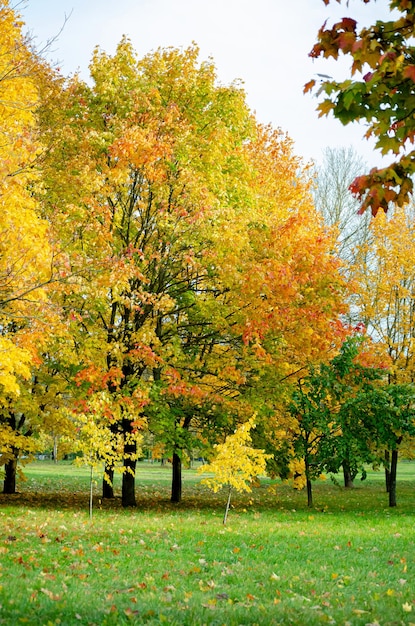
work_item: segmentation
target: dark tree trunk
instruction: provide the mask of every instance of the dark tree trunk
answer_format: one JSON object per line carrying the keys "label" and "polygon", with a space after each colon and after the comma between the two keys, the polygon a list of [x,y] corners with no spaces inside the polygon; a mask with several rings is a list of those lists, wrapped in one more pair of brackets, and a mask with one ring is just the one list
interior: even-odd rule
{"label": "dark tree trunk", "polygon": [[181,501],[182,493],[182,481],[181,460],[180,456],[174,451],[172,459],[172,483],[171,498],[171,502],[175,503],[179,503]]}
{"label": "dark tree trunk", "polygon": [[344,460],[342,464],[344,480],[344,484],[345,488],[353,488],[354,484],[354,479],[353,474],[351,470],[349,461],[345,460]]}
{"label": "dark tree trunk", "polygon": [[312,484],[311,480],[307,477],[307,501],[308,507],[312,507],[313,505],[312,488]]}
{"label": "dark tree trunk", "polygon": [[307,497],[307,501],[308,507],[312,507],[313,505],[312,488],[312,483],[310,479],[310,467],[309,463],[308,456],[306,456],[305,461],[305,471],[306,479]]}
{"label": "dark tree trunk", "polygon": [[104,499],[107,498],[109,499],[114,498],[114,491],[113,487],[114,475],[114,468],[111,466],[106,466],[105,468],[103,480],[102,485],[102,496]]}
{"label": "dark tree trunk", "polygon": [[389,450],[385,450],[385,459],[384,463],[385,471],[385,482],[386,492],[389,493],[390,491],[391,469],[390,468],[390,455]]}
{"label": "dark tree trunk", "polygon": [[16,494],[16,486],[17,464],[17,457],[14,457],[5,463],[5,473],[3,487],[3,494]]}
{"label": "dark tree trunk", "polygon": [[124,444],[124,470],[122,478],[122,507],[136,507],[135,487],[136,459],[137,448],[135,440]]}
{"label": "dark tree trunk", "polygon": [[393,449],[391,456],[390,476],[389,491],[389,506],[394,507],[397,505],[396,496],[397,467],[398,455],[398,449]]}
{"label": "dark tree trunk", "polygon": [[124,464],[125,469],[122,478],[122,507],[136,507],[135,486],[135,477],[136,461],[129,459],[125,459]]}

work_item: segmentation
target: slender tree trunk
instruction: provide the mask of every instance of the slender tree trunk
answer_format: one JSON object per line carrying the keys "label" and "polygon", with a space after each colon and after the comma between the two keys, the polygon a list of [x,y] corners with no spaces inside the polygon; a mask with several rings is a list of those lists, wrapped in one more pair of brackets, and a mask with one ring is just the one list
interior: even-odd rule
{"label": "slender tree trunk", "polygon": [[230,506],[232,489],[231,486],[229,486],[228,497],[225,512],[223,522],[224,526],[226,524],[229,510]]}
{"label": "slender tree trunk", "polygon": [[113,487],[114,475],[114,469],[112,466],[106,465],[104,472],[104,475],[102,485],[102,496],[104,499],[107,498],[109,499],[114,498],[114,491]]}
{"label": "slender tree trunk", "polygon": [[345,488],[352,488],[354,485],[353,479],[353,475],[351,470],[349,461],[345,460],[344,460],[342,464],[344,480],[344,484]]}
{"label": "slender tree trunk", "polygon": [[90,519],[92,522],[93,512],[93,467],[91,464],[90,475],[90,490],[89,507],[89,511]]}
{"label": "slender tree trunk", "polygon": [[174,451],[172,459],[172,481],[171,498],[171,502],[176,503],[180,503],[182,496],[182,474],[181,459],[179,455]]}
{"label": "slender tree trunk", "polygon": [[53,453],[52,451],[53,459],[54,463],[57,464],[58,462],[58,438],[55,434],[55,436],[53,436]]}
{"label": "slender tree trunk", "polygon": [[5,473],[3,487],[3,494],[16,494],[16,486],[17,464],[17,456],[15,456],[5,463]]}
{"label": "slender tree trunk", "polygon": [[397,505],[396,496],[397,467],[398,455],[398,449],[393,449],[391,456],[390,474],[389,491],[389,506],[394,507]]}
{"label": "slender tree trunk", "polygon": [[385,450],[385,459],[384,463],[385,471],[385,482],[386,492],[389,493],[390,491],[391,472],[390,463],[390,454],[389,450]]}
{"label": "slender tree trunk", "polygon": [[310,470],[308,458],[306,455],[305,462],[306,486],[307,488],[307,501],[308,507],[312,507],[313,505],[312,488],[312,483],[309,477],[310,475]]}

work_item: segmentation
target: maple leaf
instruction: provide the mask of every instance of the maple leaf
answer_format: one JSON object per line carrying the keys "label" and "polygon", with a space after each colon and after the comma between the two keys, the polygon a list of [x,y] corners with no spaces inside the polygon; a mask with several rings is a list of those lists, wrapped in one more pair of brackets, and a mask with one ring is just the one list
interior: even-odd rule
{"label": "maple leaf", "polygon": [[408,65],[410,66],[406,66],[403,71],[403,77],[411,79],[414,83],[415,81],[415,65]]}
{"label": "maple leaf", "polygon": [[[390,21],[377,20],[374,24],[366,26],[356,33],[356,21],[349,17],[343,19],[331,28],[324,24],[317,34],[318,40],[310,54],[314,57],[320,56],[338,58],[339,49],[351,59],[350,80],[339,82],[332,80],[323,82],[318,95],[324,94],[329,96],[334,106],[329,106],[325,99],[316,106],[320,115],[326,115],[332,111],[334,116],[344,124],[360,120],[367,124],[366,137],[373,136],[377,138],[376,146],[384,154],[389,151],[401,156],[413,140],[415,123],[411,116],[403,116],[396,120],[396,111],[404,111],[411,108],[412,91],[408,82],[415,82],[415,70],[412,61],[414,48],[412,40],[415,18],[411,3],[399,2],[392,5]],[[370,175],[367,180],[366,195],[362,196],[362,211],[370,208],[375,215],[379,209],[388,211],[388,201],[384,201],[381,190],[389,187],[389,180]],[[402,170],[401,181],[397,183],[397,190],[393,200],[400,205],[408,200],[408,191],[411,187],[411,177],[414,171],[414,161],[410,154],[397,158],[391,167]],[[402,121],[397,138],[390,137],[390,130],[397,121]],[[352,79],[357,72],[362,72],[365,66],[369,66],[369,71],[363,77],[363,84],[358,78]],[[400,32],[400,38],[395,37],[396,32]]]}

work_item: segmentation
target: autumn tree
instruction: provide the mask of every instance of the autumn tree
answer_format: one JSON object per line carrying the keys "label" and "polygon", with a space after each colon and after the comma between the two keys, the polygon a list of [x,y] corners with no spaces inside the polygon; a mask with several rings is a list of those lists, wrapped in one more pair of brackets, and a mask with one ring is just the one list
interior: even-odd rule
{"label": "autumn tree", "polygon": [[50,129],[45,210],[54,215],[54,223],[61,233],[63,249],[68,250],[71,275],[77,276],[71,293],[65,294],[63,300],[83,364],[75,379],[87,396],[107,387],[114,406],[108,406],[109,426],[125,435],[123,504],[134,505],[135,444],[126,442],[141,420],[136,417],[144,410],[152,384],[162,379],[170,396],[176,388],[191,395],[199,387],[203,396],[223,367],[223,334],[229,328],[231,315],[226,294],[230,290],[218,273],[226,256],[227,228],[244,208],[246,164],[242,147],[252,132],[253,124],[240,87],[218,87],[212,62],[198,64],[196,46],[185,51],[161,50],[138,61],[130,43],[123,39],[113,57],[97,50],[91,64],[92,88],[74,78],[61,96],[60,106],[44,112],[44,122]]}
{"label": "autumn tree", "polygon": [[390,374],[390,383],[406,383],[415,381],[415,354],[413,348],[413,332],[415,308],[415,278],[413,262],[415,253],[413,209],[409,206],[405,208],[395,208],[390,215],[379,214],[372,220],[369,240],[360,247],[353,272],[357,283],[356,301],[363,320],[374,340],[384,347],[391,361]]}
{"label": "autumn tree", "polygon": [[[389,384],[399,386],[414,382],[415,372],[414,331],[415,295],[415,279],[413,263],[415,250],[414,245],[414,229],[413,206],[409,205],[403,208],[396,208],[386,216],[382,211],[372,220],[370,231],[370,239],[360,248],[354,269],[354,275],[356,283],[356,304],[369,332],[380,348],[384,350],[390,362],[389,371]],[[397,447],[392,436],[392,448],[386,450],[386,465],[387,485],[389,489],[390,470],[389,459],[396,453],[392,453]],[[404,450],[406,441],[408,450],[412,447],[406,431],[400,443]]]}
{"label": "autumn tree", "polygon": [[[363,120],[367,126],[365,137],[374,137],[376,147],[384,155],[392,154],[394,161],[386,167],[374,168],[367,174],[358,176],[352,184],[351,189],[362,201],[362,210],[369,208],[375,215],[380,208],[386,211],[391,202],[401,206],[406,203],[413,188],[414,154],[412,147],[415,129],[415,120],[413,112],[413,89],[415,74],[413,37],[415,29],[415,6],[406,0],[390,0],[389,5],[391,11],[390,20],[378,20],[368,27],[359,28],[356,20],[349,16],[332,25],[323,25],[318,34],[318,40],[309,55],[313,58],[320,57],[338,59],[341,53],[351,60],[350,75],[343,80],[323,79],[317,93],[322,97],[318,108],[320,116],[331,113],[344,124]],[[314,78],[305,87],[305,92],[317,86]],[[331,0],[323,0],[327,6]]]}
{"label": "autumn tree", "polygon": [[34,447],[28,440],[32,429],[27,423],[27,414],[20,405],[31,390],[33,369],[40,364],[42,348],[57,314],[48,305],[48,286],[55,277],[56,252],[50,234],[49,222],[42,218],[39,204],[34,197],[34,190],[40,183],[40,166],[41,146],[37,121],[37,111],[42,98],[42,91],[46,86],[52,73],[45,62],[40,59],[23,33],[23,25],[17,12],[12,8],[7,0],[0,2],[0,247],[0,427],[2,443],[1,462],[6,468],[5,490],[13,493],[15,486],[17,459],[21,450]]}

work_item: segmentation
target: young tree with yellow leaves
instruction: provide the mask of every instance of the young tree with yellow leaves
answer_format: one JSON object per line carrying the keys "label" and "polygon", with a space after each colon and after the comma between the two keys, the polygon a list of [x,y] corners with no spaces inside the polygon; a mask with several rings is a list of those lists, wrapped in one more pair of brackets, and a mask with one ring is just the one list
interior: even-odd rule
{"label": "young tree with yellow leaves", "polygon": [[251,444],[252,440],[251,431],[255,426],[255,415],[237,428],[233,434],[227,436],[224,443],[215,445],[215,454],[212,461],[197,468],[199,473],[212,473],[213,477],[204,478],[201,482],[206,485],[216,493],[224,486],[228,487],[228,497],[223,521],[226,525],[231,499],[232,490],[251,492],[251,485],[252,481],[266,472],[266,460],[272,456],[259,449],[253,448]]}

